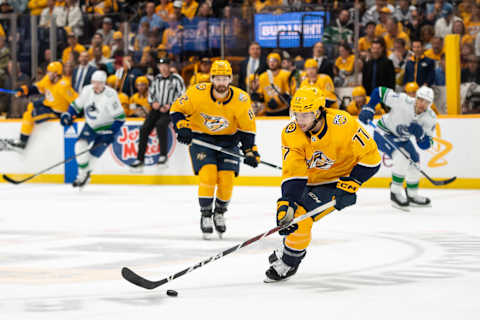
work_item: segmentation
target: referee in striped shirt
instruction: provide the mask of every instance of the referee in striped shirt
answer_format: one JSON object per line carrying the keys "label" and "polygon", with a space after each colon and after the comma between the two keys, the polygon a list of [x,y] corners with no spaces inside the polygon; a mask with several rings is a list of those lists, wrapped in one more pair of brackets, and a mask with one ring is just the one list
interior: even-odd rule
{"label": "referee in striped shirt", "polygon": [[168,125],[170,121],[169,110],[172,103],[185,92],[185,85],[181,76],[170,71],[170,60],[167,58],[161,58],[158,65],[160,73],[155,77],[149,89],[148,100],[152,107],[152,109],[147,116],[140,130],[139,145],[137,159],[130,166],[136,168],[144,166],[145,153],[147,148],[148,138],[153,129],[156,128],[160,146],[160,155],[158,160],[158,164],[164,164],[168,161],[167,152],[167,139]]}

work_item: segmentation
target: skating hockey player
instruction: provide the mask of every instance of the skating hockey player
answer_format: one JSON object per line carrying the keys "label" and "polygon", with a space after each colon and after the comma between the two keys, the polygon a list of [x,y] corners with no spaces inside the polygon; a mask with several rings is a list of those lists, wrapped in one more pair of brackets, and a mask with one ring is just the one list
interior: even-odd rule
{"label": "skating hockey player", "polygon": [[89,180],[93,165],[91,163],[94,158],[99,158],[110,144],[114,141],[114,137],[125,121],[125,114],[119,100],[117,92],[113,89],[105,85],[107,77],[105,71],[95,71],[92,76],[91,84],[84,87],[80,95],[70,106],[67,112],[61,113],[61,124],[67,127],[73,123],[73,117],[78,116],[83,110],[85,117],[85,124],[79,136],[75,145],[75,154],[91,148],[90,152],[81,155],[77,157],[78,169],[77,177],[73,183],[73,187],[83,187]]}
{"label": "skating hockey player", "polygon": [[[210,73],[211,77],[211,83],[200,83],[189,88],[186,93],[174,102],[170,115],[180,143],[190,144],[194,138],[213,144],[236,151],[240,141],[243,153],[246,157],[244,163],[255,168],[259,164],[260,158],[255,142],[256,127],[254,114],[251,108],[251,101],[249,95],[242,90],[230,85],[232,78],[232,70],[229,62],[225,60],[217,60],[212,65]],[[199,176],[199,185],[198,194],[201,213],[201,219],[200,226],[205,238],[209,238],[214,228],[220,236],[226,231],[224,215],[232,195],[234,178],[239,172],[239,158],[192,143],[189,148],[194,173]]]}
{"label": "skating hockey player", "polygon": [[[369,103],[362,108],[358,118],[366,124],[373,119],[374,106],[380,102],[392,109],[378,121],[377,126],[383,131],[383,135],[375,131],[374,138],[379,148],[393,159],[391,191],[391,202],[393,207],[408,211],[410,206],[418,206],[422,207],[431,206],[431,202],[429,198],[418,194],[420,173],[409,160],[384,139],[387,139],[395,145],[408,153],[412,161],[419,163],[420,157],[410,138],[414,137],[419,148],[423,150],[429,149],[432,145],[436,122],[436,115],[431,108],[434,98],[433,89],[423,86],[416,91],[416,98],[409,97],[406,93],[397,93],[390,89],[383,87],[378,87],[373,90]],[[406,192],[402,186],[406,179]]]}
{"label": "skating hockey player", "polygon": [[[358,122],[346,112],[334,109],[325,108],[325,97],[315,88],[300,88],[292,98],[290,109],[294,120],[285,127],[282,133],[283,168],[281,190],[282,196],[277,202],[277,225],[287,225],[295,218],[328,202],[335,198],[336,202],[335,209],[341,210],[356,203],[356,193],[360,186],[378,171],[381,159],[375,142]],[[284,236],[282,248],[273,252],[269,257],[270,267],[266,272],[265,282],[273,282],[285,279],[295,274],[306,253],[306,249],[311,241],[311,229],[314,222],[324,216],[320,213],[311,218],[307,218],[279,232]]]}
{"label": "skating hockey player", "polygon": [[78,95],[71,86],[71,81],[62,76],[63,71],[63,67],[60,62],[56,61],[48,64],[47,69],[47,73],[42,79],[31,86],[22,86],[18,91],[16,96],[28,96],[38,94],[43,94],[44,98],[29,103],[22,117],[22,123],[20,133],[20,137],[18,140],[8,139],[5,140],[9,149],[20,150],[24,150],[35,125],[51,119],[58,119],[61,113],[67,111],[69,106],[75,99]]}

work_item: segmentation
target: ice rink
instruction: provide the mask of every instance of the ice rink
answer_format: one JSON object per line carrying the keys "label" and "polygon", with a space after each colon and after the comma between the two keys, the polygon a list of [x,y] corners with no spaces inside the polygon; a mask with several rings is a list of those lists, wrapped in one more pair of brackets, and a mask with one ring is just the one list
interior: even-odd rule
{"label": "ice rink", "polygon": [[[424,189],[423,193],[431,197],[434,207],[402,212],[390,207],[387,189],[360,189],[357,206],[328,215],[314,225],[312,242],[297,275],[285,283],[263,284],[264,273],[268,266],[268,255],[282,243],[280,236],[274,235],[150,291],[132,285],[121,277],[120,270],[125,265],[151,280],[159,280],[274,227],[275,203],[280,194],[279,188],[255,187],[236,187],[227,217],[227,232],[223,240],[202,241],[199,225],[199,212],[195,186],[127,186],[89,185],[80,193],[65,185],[26,184],[18,186],[0,184],[0,319],[47,319],[51,320],[98,319],[333,319],[403,320],[418,319],[480,319],[480,191]],[[176,289],[180,295],[175,298],[165,295],[166,289]]]}

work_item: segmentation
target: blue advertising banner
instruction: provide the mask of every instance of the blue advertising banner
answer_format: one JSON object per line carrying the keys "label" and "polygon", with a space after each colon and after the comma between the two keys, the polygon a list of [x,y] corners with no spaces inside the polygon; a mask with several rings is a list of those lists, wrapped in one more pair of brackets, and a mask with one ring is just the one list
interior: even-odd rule
{"label": "blue advertising banner", "polygon": [[278,15],[270,14],[255,14],[255,40],[259,43],[261,47],[273,48],[277,48],[277,38],[279,47],[284,48],[300,47],[301,43],[301,35],[303,32],[303,47],[311,47],[317,42],[321,40],[325,27],[329,22],[329,13],[321,11],[312,11],[310,12],[298,12],[286,13]]}
{"label": "blue advertising banner", "polygon": [[[64,155],[65,159],[75,156],[75,144],[77,140],[80,130],[78,123],[74,122],[71,126],[64,127]],[[65,163],[64,170],[65,170],[64,181],[66,183],[72,183],[75,179],[77,175],[78,169],[76,160]]]}

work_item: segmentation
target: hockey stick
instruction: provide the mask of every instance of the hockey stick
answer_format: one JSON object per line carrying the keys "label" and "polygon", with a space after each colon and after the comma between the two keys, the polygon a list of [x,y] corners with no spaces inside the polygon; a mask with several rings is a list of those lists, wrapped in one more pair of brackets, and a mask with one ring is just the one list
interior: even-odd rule
{"label": "hockey stick", "polygon": [[[244,159],[247,157],[246,156],[239,153],[234,152],[219,146],[197,139],[193,138],[192,141],[194,144],[212,149],[235,157]],[[260,163],[271,167],[277,169],[282,170],[282,167],[276,165],[271,163],[267,162],[261,160]]]}
{"label": "hockey stick", "polygon": [[94,150],[101,146],[105,145],[102,143],[90,148],[76,154],[65,160],[57,163],[32,175],[28,177],[21,180],[15,180],[8,176],[9,175],[3,174],[2,176],[7,182],[18,185],[19,184],[26,182],[44,173],[56,167],[66,163],[72,160],[81,155]]}
{"label": "hockey stick", "polygon": [[169,276],[159,281],[151,281],[137,274],[127,267],[123,267],[121,273],[124,279],[131,283],[146,289],[153,289],[167,283],[209,263],[219,259],[242,248],[247,246],[289,226],[297,223],[307,218],[318,214],[320,216],[317,220],[334,211],[335,200],[333,200],[313,210],[308,212],[301,216],[294,219],[290,224],[283,226],[278,226],[272,229],[247,240],[240,244],[227,249],[192,266]]}
{"label": "hockey stick", "polygon": [[0,88],[0,92],[5,93],[11,94],[13,95],[17,94],[18,91],[14,90],[4,89],[5,88]]}
{"label": "hockey stick", "polygon": [[451,183],[456,180],[456,176],[448,179],[442,180],[436,180],[431,178],[428,174],[424,172],[420,166],[412,160],[408,154],[403,150],[397,146],[384,135],[379,130],[377,126],[370,120],[369,123],[374,129],[374,131],[375,131],[383,137],[387,143],[402,154],[424,177],[434,185],[439,186],[446,185]]}

